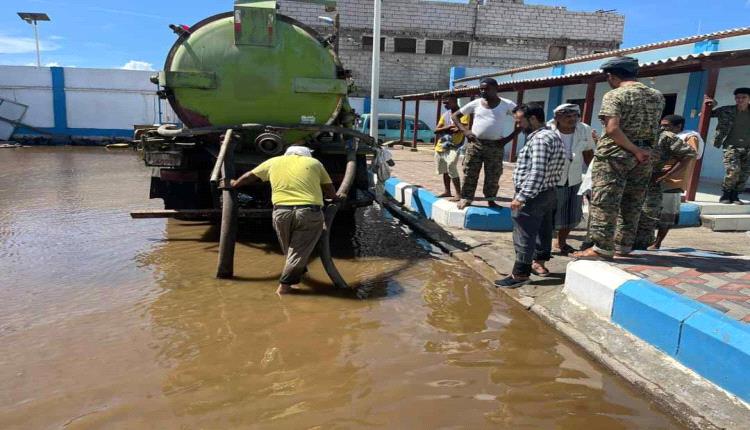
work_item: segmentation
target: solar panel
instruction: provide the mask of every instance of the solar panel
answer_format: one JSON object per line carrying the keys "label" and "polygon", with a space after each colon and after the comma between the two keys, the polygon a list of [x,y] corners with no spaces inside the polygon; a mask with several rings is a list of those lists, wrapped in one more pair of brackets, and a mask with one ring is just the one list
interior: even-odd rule
{"label": "solar panel", "polygon": [[36,21],[50,21],[49,16],[45,13],[18,12],[19,17],[25,21],[29,23]]}

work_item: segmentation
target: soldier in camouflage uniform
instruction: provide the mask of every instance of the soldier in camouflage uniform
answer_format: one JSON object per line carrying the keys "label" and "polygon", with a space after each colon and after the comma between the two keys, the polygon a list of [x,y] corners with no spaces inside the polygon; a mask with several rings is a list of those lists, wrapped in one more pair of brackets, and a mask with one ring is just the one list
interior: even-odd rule
{"label": "soldier in camouflage uniform", "polygon": [[[736,106],[724,106],[714,109],[711,113],[711,117],[717,117],[718,121],[714,143],[715,147],[724,149],[724,164],[726,172],[722,187],[721,203],[730,204],[728,203],[743,204],[738,195],[744,191],[750,171],[750,88],[737,88],[734,92]],[[705,101],[709,106],[714,105],[715,101],[707,97]]]}
{"label": "soldier in camouflage uniform", "polygon": [[[637,81],[638,61],[630,57],[618,57],[600,66],[606,74],[608,82],[613,89],[605,94],[599,116],[604,125],[604,132],[597,145],[592,168],[592,192],[589,235],[594,247],[572,254],[577,259],[611,259],[614,254],[627,254],[632,250],[639,218],[652,173],[651,152],[657,138],[659,123],[665,102],[662,93]],[[620,228],[615,237],[619,216]]]}
{"label": "soldier in camouflage uniform", "polygon": [[[669,120],[670,116],[666,116],[661,123],[661,130],[657,144],[652,152],[653,171],[638,224],[633,249],[645,250],[655,242],[655,232],[660,220],[663,197],[662,186],[662,180],[668,176],[678,173],[687,166],[687,160],[697,156],[696,151],[676,135]],[[670,160],[674,161],[666,172],[665,167]],[[618,223],[618,229],[622,229],[622,224]]]}

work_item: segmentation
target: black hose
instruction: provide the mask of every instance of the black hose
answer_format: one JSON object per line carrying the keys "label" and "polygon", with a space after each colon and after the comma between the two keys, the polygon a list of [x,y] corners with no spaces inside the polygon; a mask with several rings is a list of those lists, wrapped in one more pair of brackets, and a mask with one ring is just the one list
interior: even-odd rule
{"label": "black hose", "polygon": [[234,178],[235,168],[234,160],[235,142],[232,138],[232,130],[228,130],[226,134],[225,141],[222,146],[225,152],[224,157],[220,157],[222,174],[225,185],[223,188],[222,212],[217,273],[217,278],[230,279],[233,277],[234,259],[238,222],[238,214],[237,191],[227,187],[230,180]]}
{"label": "black hose", "polygon": [[[333,261],[330,249],[330,233],[334,218],[340,207],[340,202],[336,202],[325,207],[324,211],[325,227],[318,243],[318,248],[320,255],[321,261],[327,274],[337,288],[351,288],[342,276],[336,267]],[[353,145],[347,152],[347,163],[344,177],[338,191],[339,195],[348,195],[356,176],[357,161],[356,163],[357,149],[357,145]]]}

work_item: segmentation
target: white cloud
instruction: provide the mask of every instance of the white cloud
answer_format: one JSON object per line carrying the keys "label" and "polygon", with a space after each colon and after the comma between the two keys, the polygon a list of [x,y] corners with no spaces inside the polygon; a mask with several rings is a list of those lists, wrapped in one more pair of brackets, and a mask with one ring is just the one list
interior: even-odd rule
{"label": "white cloud", "polygon": [[64,37],[57,35],[53,35],[48,38],[51,40],[63,40],[64,38]]}
{"label": "white cloud", "polygon": [[130,70],[153,71],[154,69],[152,63],[145,62],[143,61],[131,60],[123,66],[122,65],[121,69]]}
{"label": "white cloud", "polygon": [[[19,54],[32,53],[36,52],[36,44],[34,38],[26,37],[16,37],[0,35],[0,54]],[[40,51],[51,51],[59,49],[60,45],[54,42],[46,41],[40,41]]]}

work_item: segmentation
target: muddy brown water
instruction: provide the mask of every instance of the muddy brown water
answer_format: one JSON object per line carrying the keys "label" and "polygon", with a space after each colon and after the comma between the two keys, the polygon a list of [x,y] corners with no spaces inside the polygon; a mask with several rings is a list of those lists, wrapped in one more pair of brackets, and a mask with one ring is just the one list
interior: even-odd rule
{"label": "muddy brown water", "polygon": [[179,429],[274,428],[581,429],[680,428],[677,423],[654,407],[641,394],[592,361],[564,338],[499,293],[486,289],[486,282],[472,271],[438,252],[374,206],[360,211],[352,237],[338,235],[333,252],[346,279],[363,285],[366,299],[330,289],[319,261],[310,265],[308,295],[279,298],[273,293],[282,260],[267,228],[248,227],[237,248],[235,281],[214,280],[217,251],[217,229],[207,224],[169,220],[130,220],[128,210],[160,206],[158,201],[147,201],[149,172],[133,153],[91,148],[26,148],[0,151],[0,429]]}

